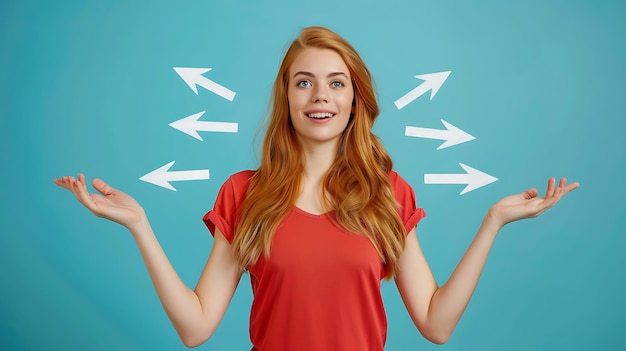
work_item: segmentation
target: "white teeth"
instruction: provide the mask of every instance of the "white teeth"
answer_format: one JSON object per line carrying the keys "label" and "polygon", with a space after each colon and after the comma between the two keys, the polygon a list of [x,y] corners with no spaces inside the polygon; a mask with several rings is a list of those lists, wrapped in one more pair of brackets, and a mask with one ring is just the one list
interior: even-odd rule
{"label": "white teeth", "polygon": [[321,119],[328,118],[334,116],[334,114],[330,113],[311,113],[307,116],[311,118]]}

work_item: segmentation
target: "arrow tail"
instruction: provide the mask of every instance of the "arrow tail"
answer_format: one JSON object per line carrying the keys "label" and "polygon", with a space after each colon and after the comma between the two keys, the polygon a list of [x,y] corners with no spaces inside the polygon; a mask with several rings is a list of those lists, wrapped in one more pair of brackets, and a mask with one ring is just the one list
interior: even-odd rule
{"label": "arrow tail", "polygon": [[198,170],[176,171],[168,171],[165,175],[164,173],[164,177],[168,181],[182,181],[199,180],[203,180],[210,179],[209,169],[204,170]]}
{"label": "arrow tail", "polygon": [[394,102],[394,103],[399,110],[403,108],[414,100],[416,99],[428,91],[428,88],[422,83],[417,87],[412,90]]}
{"label": "arrow tail", "polygon": [[424,183],[427,184],[469,184],[469,178],[467,174],[424,174]]}
{"label": "arrow tail", "polygon": [[425,128],[409,126],[405,126],[405,136],[433,139],[442,140],[447,140],[447,136],[448,132],[447,130],[442,130]]}
{"label": "arrow tail", "polygon": [[199,80],[197,84],[230,101],[233,101],[234,97],[235,97],[236,93],[227,88],[216,83],[207,78],[202,76],[203,79]]}
{"label": "arrow tail", "polygon": [[201,121],[198,121],[196,130],[199,131],[215,132],[219,132],[238,133],[238,123],[226,122]]}

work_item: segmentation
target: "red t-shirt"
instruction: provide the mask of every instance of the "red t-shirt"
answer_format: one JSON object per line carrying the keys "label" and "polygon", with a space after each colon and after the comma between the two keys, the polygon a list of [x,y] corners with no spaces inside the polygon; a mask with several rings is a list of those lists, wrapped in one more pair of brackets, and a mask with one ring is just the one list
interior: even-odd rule
{"label": "red t-shirt", "polygon": [[[374,247],[367,237],[345,231],[332,222],[332,212],[319,215],[308,213],[294,206],[278,228],[274,236],[268,259],[262,254],[256,262],[248,267],[254,297],[250,320],[250,335],[254,350],[282,351],[300,351],[383,350],[387,332],[387,322],[380,290],[381,281],[385,274],[385,269]],[[214,208],[202,218],[213,235],[218,227],[227,240],[232,243],[236,226],[236,217],[254,171],[243,171],[231,176],[220,189]],[[417,208],[413,189],[396,173],[392,171],[389,175],[396,199],[400,205],[399,211],[408,234],[425,215],[421,208]]]}

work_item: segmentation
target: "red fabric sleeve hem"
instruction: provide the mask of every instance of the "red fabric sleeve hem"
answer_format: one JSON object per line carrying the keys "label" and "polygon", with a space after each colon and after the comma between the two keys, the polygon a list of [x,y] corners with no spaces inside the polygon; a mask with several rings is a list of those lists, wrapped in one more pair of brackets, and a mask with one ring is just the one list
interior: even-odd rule
{"label": "red fabric sleeve hem", "polygon": [[203,221],[207,227],[210,232],[212,236],[215,236],[215,229],[218,228],[231,245],[234,238],[234,234],[231,230],[225,219],[218,215],[214,210],[210,210],[203,216]]}
{"label": "red fabric sleeve hem", "polygon": [[417,208],[411,215],[405,223],[406,235],[408,235],[426,215],[425,211],[421,208]]}

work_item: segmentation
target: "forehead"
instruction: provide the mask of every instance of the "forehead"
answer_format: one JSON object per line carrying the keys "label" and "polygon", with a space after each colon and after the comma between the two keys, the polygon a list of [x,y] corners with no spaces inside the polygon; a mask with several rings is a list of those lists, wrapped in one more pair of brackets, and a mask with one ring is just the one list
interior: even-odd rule
{"label": "forehead", "polygon": [[347,76],[350,77],[349,71],[347,65],[338,53],[333,50],[328,49],[310,48],[306,48],[298,54],[289,69],[289,77],[292,77],[299,72],[305,72],[310,73],[316,76],[325,76],[330,73],[343,73]]}

